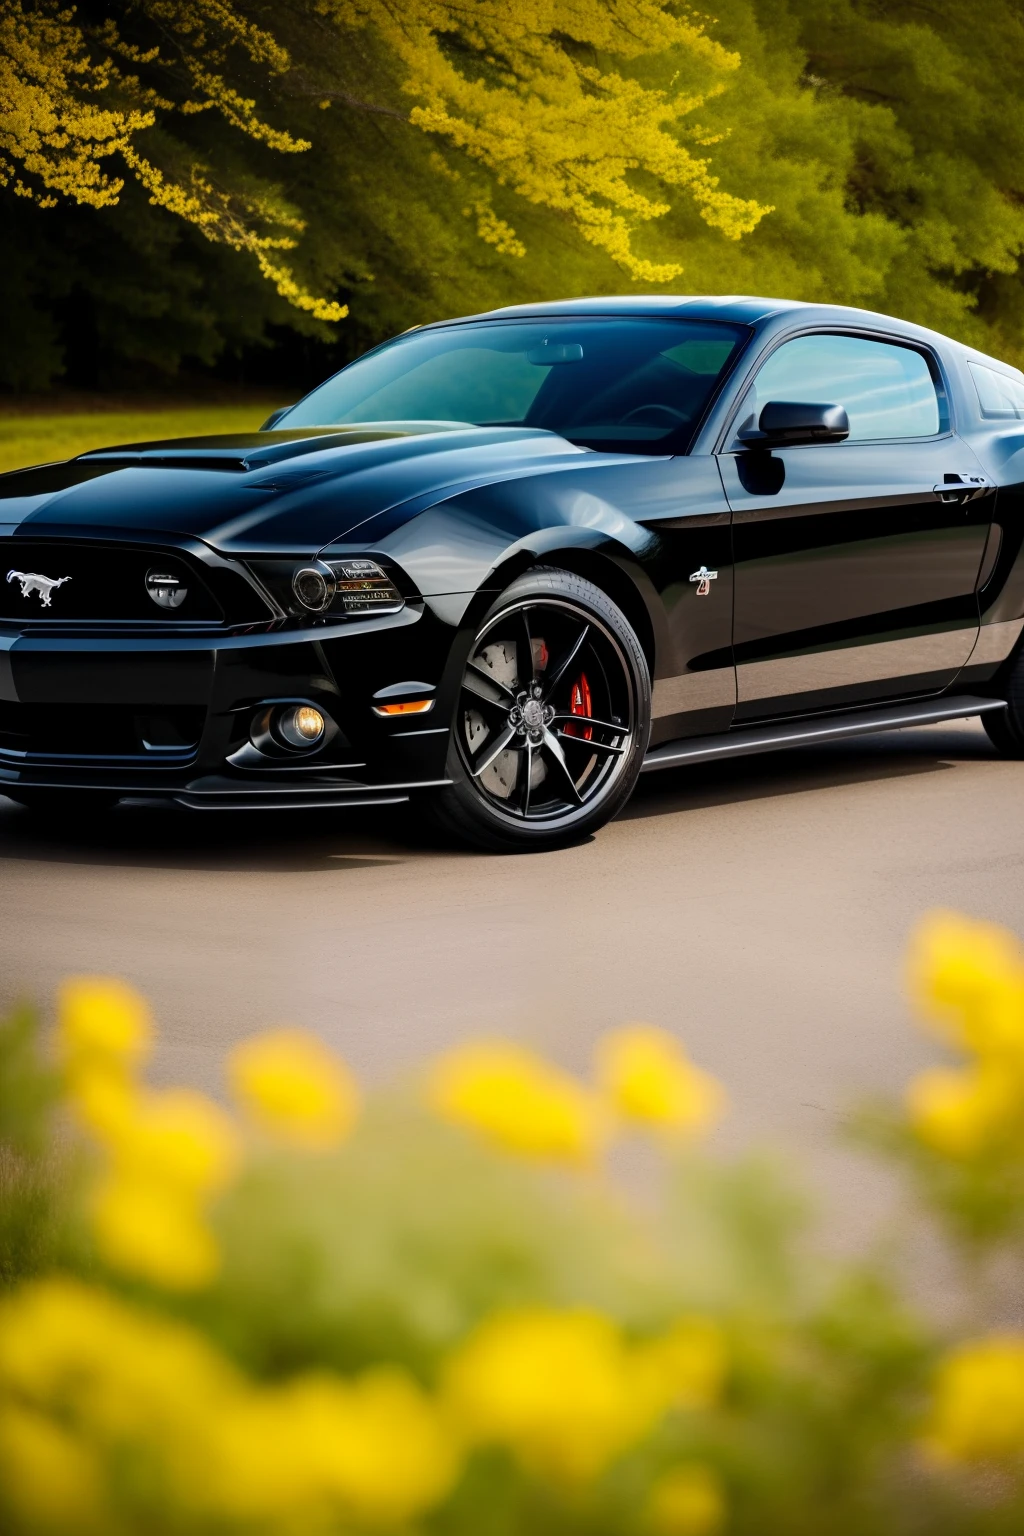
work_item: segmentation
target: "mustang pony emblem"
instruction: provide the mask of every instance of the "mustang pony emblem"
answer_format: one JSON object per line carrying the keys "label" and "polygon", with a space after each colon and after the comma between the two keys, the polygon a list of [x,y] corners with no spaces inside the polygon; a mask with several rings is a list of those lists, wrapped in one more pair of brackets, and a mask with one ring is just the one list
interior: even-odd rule
{"label": "mustang pony emblem", "polygon": [[700,568],[689,576],[689,582],[698,584],[695,596],[702,597],[709,595],[710,591],[710,581],[718,578],[718,572],[710,570],[702,564]]}
{"label": "mustang pony emblem", "polygon": [[55,579],[36,573],[28,573],[12,570],[7,573],[7,583],[16,580],[20,583],[22,597],[27,597],[34,591],[40,598],[43,607],[51,607],[51,598],[53,591],[72,579],[69,575]]}

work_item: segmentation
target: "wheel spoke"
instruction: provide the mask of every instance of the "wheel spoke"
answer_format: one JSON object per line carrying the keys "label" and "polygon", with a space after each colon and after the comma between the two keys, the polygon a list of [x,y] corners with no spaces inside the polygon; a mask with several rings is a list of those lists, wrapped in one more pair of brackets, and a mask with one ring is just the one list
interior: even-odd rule
{"label": "wheel spoke", "polygon": [[527,737],[525,760],[525,779],[520,808],[522,816],[528,819],[530,808],[531,782],[532,781],[534,749],[532,742]]}
{"label": "wheel spoke", "polygon": [[542,737],[543,746],[561,774],[572,799],[578,805],[583,805],[583,799],[576,787],[576,783],[567,764],[561,744],[558,739],[550,730],[545,728]]}
{"label": "wheel spoke", "polygon": [[471,706],[468,701],[464,707],[471,707],[482,712],[487,716],[491,729],[498,728],[504,728],[508,723],[509,707],[503,703],[486,696],[483,692],[464,684],[464,691],[470,696]]}
{"label": "wheel spoke", "polygon": [[526,607],[519,610],[520,632],[516,639],[518,663],[518,685],[521,690],[529,688],[535,680],[535,667],[531,634]]}
{"label": "wheel spoke", "polygon": [[570,722],[580,726],[600,729],[624,736],[629,734],[625,726],[604,721],[588,716],[574,714],[570,712],[556,712],[552,718],[552,723],[563,722]]}
{"label": "wheel spoke", "polygon": [[[495,678],[487,671],[472,660],[468,663],[463,682],[463,688],[490,703],[503,703],[507,711],[515,701],[515,696],[511,690]],[[497,695],[484,693],[485,686],[493,689]]]}
{"label": "wheel spoke", "polygon": [[626,750],[625,746],[610,745],[595,739],[575,736],[559,729],[555,733],[559,740],[587,750],[592,753],[603,754],[607,756],[615,756],[622,755]]}
{"label": "wheel spoke", "polygon": [[575,641],[560,660],[553,672],[547,677],[544,697],[545,703],[550,699],[555,689],[578,655],[590,631],[590,624],[585,622]]}
{"label": "wheel spoke", "polygon": [[512,742],[516,734],[515,728],[507,726],[494,743],[489,743],[481,749],[482,759],[471,770],[473,778],[479,777]]}

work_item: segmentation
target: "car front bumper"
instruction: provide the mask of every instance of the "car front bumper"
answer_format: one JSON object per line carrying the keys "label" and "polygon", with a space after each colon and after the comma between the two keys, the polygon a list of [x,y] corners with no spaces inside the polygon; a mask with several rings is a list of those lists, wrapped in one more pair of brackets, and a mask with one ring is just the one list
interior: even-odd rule
{"label": "car front bumper", "polygon": [[[172,801],[193,808],[287,808],[398,803],[445,783],[452,691],[448,679],[457,632],[423,602],[413,602],[398,614],[297,628],[258,627],[149,633],[50,626],[0,630],[0,792],[73,790]],[[290,700],[313,703],[329,721],[329,739],[309,753],[266,755],[249,741],[253,723],[268,705]],[[435,700],[428,714],[380,718],[373,699],[380,690],[415,683]]]}

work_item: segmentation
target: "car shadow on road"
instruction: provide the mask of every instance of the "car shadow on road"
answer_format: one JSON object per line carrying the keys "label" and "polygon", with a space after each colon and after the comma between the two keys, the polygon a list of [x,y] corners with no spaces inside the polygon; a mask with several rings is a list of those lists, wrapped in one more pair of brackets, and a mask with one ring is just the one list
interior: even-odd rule
{"label": "car shadow on road", "polygon": [[[110,867],[262,873],[353,872],[415,859],[488,857],[446,842],[413,808],[365,808],[358,811],[200,812],[127,806],[80,821],[50,821],[0,798],[0,859]],[[678,768],[643,776],[619,820],[634,820],[744,802],[950,770],[959,762],[990,758],[995,754],[983,731],[960,728],[918,729],[820,746]]]}

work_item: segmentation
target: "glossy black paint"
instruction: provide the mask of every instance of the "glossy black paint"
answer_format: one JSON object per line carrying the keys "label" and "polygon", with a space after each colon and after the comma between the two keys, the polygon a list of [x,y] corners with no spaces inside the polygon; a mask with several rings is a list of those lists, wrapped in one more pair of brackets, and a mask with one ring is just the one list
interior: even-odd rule
{"label": "glossy black paint", "polygon": [[[1024,627],[1024,422],[985,420],[968,370],[969,350],[930,332],[860,311],[766,300],[599,299],[497,312],[504,318],[584,314],[719,319],[749,327],[749,339],[684,457],[596,452],[526,427],[291,430],[283,418],[267,433],[115,449],[0,478],[0,786],[92,787],[204,804],[328,804],[395,799],[444,781],[450,720],[467,651],[488,607],[513,578],[538,562],[575,570],[600,585],[627,614],[647,655],[654,683],[652,746],[798,715],[949,693],[993,691]],[[783,339],[822,330],[897,340],[927,352],[945,390],[949,424],[929,439],[768,446],[737,441],[737,406],[761,363]],[[316,621],[289,611],[287,574],[297,562],[358,556],[379,560],[408,599],[398,615]],[[266,761],[245,750],[255,712],[271,700],[310,700],[338,727],[310,759]],[[170,561],[190,591],[179,613],[163,616],[145,596],[144,575]],[[48,608],[4,578],[9,570],[60,574],[74,572]],[[412,685],[434,691],[430,713],[381,719],[372,705]]]}

